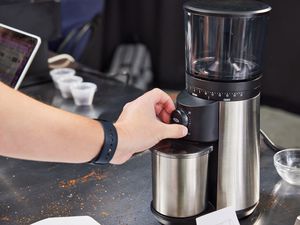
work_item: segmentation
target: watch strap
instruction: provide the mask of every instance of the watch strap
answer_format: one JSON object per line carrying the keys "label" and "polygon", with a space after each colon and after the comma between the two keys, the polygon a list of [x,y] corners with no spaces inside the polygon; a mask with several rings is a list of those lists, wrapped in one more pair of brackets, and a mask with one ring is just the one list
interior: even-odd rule
{"label": "watch strap", "polygon": [[112,122],[100,120],[98,120],[102,126],[103,128],[104,134],[104,138],[103,145],[100,152],[99,153],[92,161],[93,164],[107,164],[110,162],[114,155],[117,147],[118,141],[118,135],[115,127]]}

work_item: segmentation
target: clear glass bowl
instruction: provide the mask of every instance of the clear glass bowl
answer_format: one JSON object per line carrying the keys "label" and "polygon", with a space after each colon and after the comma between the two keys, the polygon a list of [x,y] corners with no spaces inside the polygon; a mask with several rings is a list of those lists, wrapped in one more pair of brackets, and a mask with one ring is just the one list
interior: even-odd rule
{"label": "clear glass bowl", "polygon": [[276,153],[273,158],[275,167],[278,173],[282,178],[283,179],[289,183],[295,185],[300,185],[300,149],[286,149]]}

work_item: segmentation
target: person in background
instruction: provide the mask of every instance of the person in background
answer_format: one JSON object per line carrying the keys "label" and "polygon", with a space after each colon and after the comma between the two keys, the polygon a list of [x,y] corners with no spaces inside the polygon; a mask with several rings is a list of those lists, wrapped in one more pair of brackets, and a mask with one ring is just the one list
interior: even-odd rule
{"label": "person in background", "polygon": [[[103,128],[99,122],[91,119],[57,109],[37,101],[19,92],[14,90],[0,82],[0,155],[8,157],[30,160],[71,163],[83,163],[90,162],[99,155],[104,143],[104,132]],[[169,124],[170,119],[170,115],[175,108],[174,104],[170,97],[160,89],[153,89],[135,100],[125,105],[121,114],[118,119],[114,124],[117,132],[118,141],[115,153],[110,161],[111,164],[121,164],[127,161],[134,154],[148,149],[163,139],[170,138],[183,138],[187,133],[187,128],[181,125],[173,124]]]}

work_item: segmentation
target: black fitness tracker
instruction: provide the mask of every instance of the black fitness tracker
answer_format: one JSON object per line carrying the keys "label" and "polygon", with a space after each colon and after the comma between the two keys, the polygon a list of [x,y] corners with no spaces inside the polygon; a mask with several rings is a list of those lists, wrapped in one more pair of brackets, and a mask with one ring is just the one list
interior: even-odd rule
{"label": "black fitness tracker", "polygon": [[118,141],[118,135],[116,129],[113,124],[112,122],[100,120],[96,120],[102,125],[104,133],[104,140],[103,145],[100,152],[99,153],[92,161],[91,163],[94,164],[108,164],[113,157],[115,153],[117,147]]}

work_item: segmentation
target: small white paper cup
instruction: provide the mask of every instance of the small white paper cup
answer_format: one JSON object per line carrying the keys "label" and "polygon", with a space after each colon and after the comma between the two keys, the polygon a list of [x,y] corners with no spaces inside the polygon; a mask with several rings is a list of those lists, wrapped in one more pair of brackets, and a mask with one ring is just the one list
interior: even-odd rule
{"label": "small white paper cup", "polygon": [[92,105],[95,93],[97,89],[97,85],[93,83],[89,82],[85,82],[81,83],[75,84],[71,86],[71,91],[75,104],[79,106],[87,106]]}
{"label": "small white paper cup", "polygon": [[58,85],[58,81],[59,79],[73,76],[77,73],[76,72],[74,69],[68,68],[56,68],[58,69],[54,69],[50,71],[50,75],[53,81],[56,88],[59,89]]}
{"label": "small white paper cup", "polygon": [[83,79],[82,77],[76,76],[70,76],[72,77],[68,77],[62,78],[57,80],[58,86],[59,89],[63,98],[68,98],[72,97],[71,90],[71,86],[75,85],[76,84],[82,83]]}

